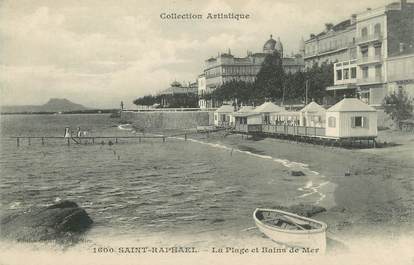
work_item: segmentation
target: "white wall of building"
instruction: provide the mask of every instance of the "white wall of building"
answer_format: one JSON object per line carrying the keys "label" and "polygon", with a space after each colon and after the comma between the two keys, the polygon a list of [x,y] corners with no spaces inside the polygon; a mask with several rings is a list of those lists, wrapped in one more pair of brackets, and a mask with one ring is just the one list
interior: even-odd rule
{"label": "white wall of building", "polygon": [[[347,137],[360,137],[377,136],[377,112],[326,112],[326,124],[327,122],[326,131],[326,136],[331,137],[340,137],[338,138]],[[362,126],[353,126],[352,121],[354,117],[363,117],[363,122]],[[331,116],[335,118],[335,127],[330,127],[331,124],[329,120]]]}

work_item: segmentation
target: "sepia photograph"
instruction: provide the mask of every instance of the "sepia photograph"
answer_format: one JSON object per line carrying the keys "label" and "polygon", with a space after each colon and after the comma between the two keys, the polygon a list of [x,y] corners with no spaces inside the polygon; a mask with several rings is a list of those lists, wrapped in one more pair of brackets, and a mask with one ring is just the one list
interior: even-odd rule
{"label": "sepia photograph", "polygon": [[408,264],[414,264],[414,63],[414,0],[155,0],[151,1],[137,0],[0,0],[0,265],[207,264],[345,264]]}

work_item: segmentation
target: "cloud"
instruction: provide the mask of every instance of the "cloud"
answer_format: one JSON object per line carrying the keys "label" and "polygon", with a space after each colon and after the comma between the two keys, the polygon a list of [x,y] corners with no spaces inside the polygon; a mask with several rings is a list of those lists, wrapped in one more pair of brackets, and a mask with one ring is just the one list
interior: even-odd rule
{"label": "cloud", "polygon": [[[0,90],[3,104],[42,104],[52,97],[66,97],[76,102],[90,106],[113,107],[119,105],[119,101],[130,102],[137,97],[164,89],[174,80],[194,81],[202,71],[205,59],[230,49],[237,56],[244,56],[247,49],[255,52],[260,51],[269,34],[280,36],[286,52],[296,51],[300,37],[322,30],[325,22],[337,22],[370,5],[374,7],[380,5],[381,0],[368,0],[363,3],[356,0],[350,0],[343,6],[337,1],[320,1],[317,6],[314,1],[228,0],[192,1],[174,1],[165,6],[165,2],[157,0],[143,4],[136,1],[103,1],[87,0],[78,5],[73,5],[63,1],[42,0],[36,1],[18,1],[4,0],[0,9]],[[248,21],[162,21],[159,17],[159,13],[166,12],[239,12],[251,14],[252,18]]]}

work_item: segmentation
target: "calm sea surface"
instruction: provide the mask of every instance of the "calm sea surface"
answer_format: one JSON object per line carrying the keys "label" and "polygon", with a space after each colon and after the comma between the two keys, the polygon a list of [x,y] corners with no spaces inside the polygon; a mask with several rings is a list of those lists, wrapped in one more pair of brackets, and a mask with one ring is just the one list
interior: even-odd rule
{"label": "calm sea surface", "polygon": [[[86,128],[92,135],[133,135],[127,126],[119,129],[117,120],[105,115],[1,115],[1,150],[0,155],[1,177],[0,191],[2,211],[14,211],[33,206],[49,205],[60,200],[73,200],[85,209],[96,223],[86,236],[90,241],[99,242],[111,239],[145,240],[150,238],[159,243],[175,243],[184,241],[202,246],[211,244],[216,240],[251,237],[262,238],[259,232],[247,232],[243,230],[253,226],[252,213],[256,207],[270,207],[281,204],[287,205],[299,202],[315,202],[321,199],[315,188],[323,182],[323,177],[309,170],[305,166],[240,148],[228,147],[219,143],[207,143],[202,140],[186,141],[170,138],[164,143],[159,139],[145,139],[140,143],[136,140],[121,140],[117,145],[100,144],[74,145],[67,146],[63,139],[46,140],[44,146],[39,139],[32,139],[29,147],[27,139],[22,139],[19,148],[10,136],[63,136],[65,126]],[[288,168],[293,165],[303,167],[309,177],[290,177]]]}

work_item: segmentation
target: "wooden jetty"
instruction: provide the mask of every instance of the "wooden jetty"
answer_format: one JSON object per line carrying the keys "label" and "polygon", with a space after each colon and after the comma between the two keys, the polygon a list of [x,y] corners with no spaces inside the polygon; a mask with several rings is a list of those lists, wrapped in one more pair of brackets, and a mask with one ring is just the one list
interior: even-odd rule
{"label": "wooden jetty", "polygon": [[[23,140],[27,140],[27,144],[30,145],[32,144],[32,140],[37,139],[35,140],[40,140],[41,144],[45,145],[46,141],[51,139],[58,140],[62,140],[69,146],[72,144],[82,144],[86,139],[89,143],[94,144],[96,143],[101,144],[103,139],[109,140],[109,142],[113,144],[117,144],[121,139],[136,139],[140,144],[143,139],[159,139],[163,141],[161,142],[166,142],[167,138],[178,137],[180,136],[187,140],[187,135],[192,133],[180,133],[182,134],[168,135],[151,135],[129,136],[96,136],[74,137],[52,136],[15,136],[9,137],[16,140],[16,146],[19,147]],[[97,141],[101,139],[101,142]]]}

